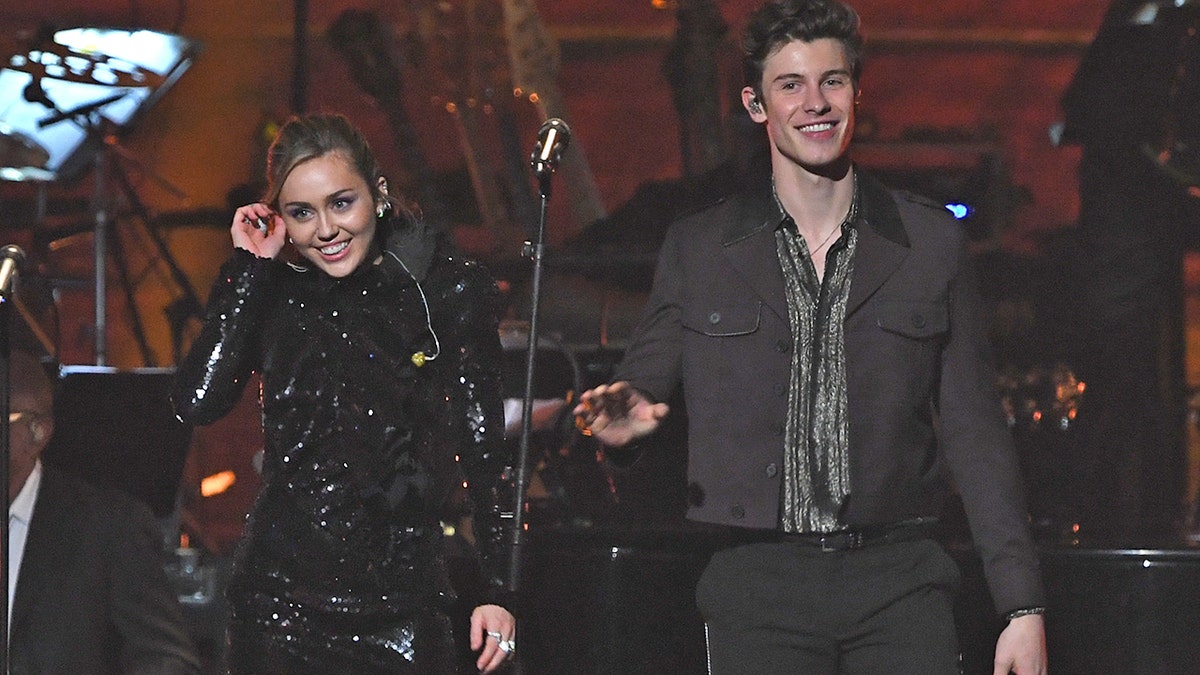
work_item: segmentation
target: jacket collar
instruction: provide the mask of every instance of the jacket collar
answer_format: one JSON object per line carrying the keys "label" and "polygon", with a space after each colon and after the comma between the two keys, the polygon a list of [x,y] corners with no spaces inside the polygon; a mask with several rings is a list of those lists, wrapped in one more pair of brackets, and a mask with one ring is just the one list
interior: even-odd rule
{"label": "jacket collar", "polygon": [[[731,210],[722,230],[722,246],[729,261],[742,275],[765,303],[782,319],[787,320],[787,306],[781,269],[778,263],[774,233],[783,218],[767,183],[750,190],[731,200],[729,206]],[[859,182],[861,207],[854,267],[847,309],[848,317],[885,282],[908,255],[910,242],[894,198],[888,189],[875,178],[855,167]]]}
{"label": "jacket collar", "polygon": [[[782,222],[783,214],[779,210],[773,197],[770,184],[766,183],[747,191],[731,205],[735,210],[732,217],[727,220],[722,236],[722,245],[729,246],[748,237],[767,231],[772,232]],[[878,235],[896,244],[907,248],[910,243],[895,202],[889,190],[874,177],[856,166],[861,203],[860,222],[864,223]]]}

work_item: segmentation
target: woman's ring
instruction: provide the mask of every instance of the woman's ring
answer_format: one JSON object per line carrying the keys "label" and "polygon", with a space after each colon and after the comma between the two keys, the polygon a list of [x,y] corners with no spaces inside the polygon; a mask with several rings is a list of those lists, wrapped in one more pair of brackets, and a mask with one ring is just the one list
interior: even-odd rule
{"label": "woman's ring", "polygon": [[498,645],[499,649],[506,654],[511,656],[515,651],[515,641],[510,639],[511,640],[499,640]]}

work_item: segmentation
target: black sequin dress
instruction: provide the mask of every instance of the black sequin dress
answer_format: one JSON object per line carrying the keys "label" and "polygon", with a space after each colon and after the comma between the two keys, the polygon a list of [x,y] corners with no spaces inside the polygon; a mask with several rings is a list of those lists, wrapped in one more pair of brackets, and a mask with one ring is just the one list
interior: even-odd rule
{"label": "black sequin dress", "polygon": [[[179,370],[173,399],[181,419],[198,425],[213,422],[231,410],[252,371],[260,375],[264,434],[263,484],[239,545],[229,588],[231,669],[235,673],[453,673],[465,647],[456,643],[450,617],[457,599],[447,571],[441,520],[456,490],[467,481],[484,577],[482,602],[504,603],[508,481],[501,478],[512,459],[504,455],[495,284],[478,265],[437,251],[432,243],[414,253],[387,254],[342,279],[259,258],[239,248],[222,269],[209,300],[205,325]],[[418,368],[411,359],[418,350],[437,357]],[[428,300],[430,330],[421,290]]]}

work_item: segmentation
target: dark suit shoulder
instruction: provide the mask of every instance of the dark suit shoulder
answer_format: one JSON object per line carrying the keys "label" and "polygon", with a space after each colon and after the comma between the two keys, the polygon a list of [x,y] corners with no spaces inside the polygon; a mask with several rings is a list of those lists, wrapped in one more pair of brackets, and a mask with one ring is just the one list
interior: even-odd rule
{"label": "dark suit shoulder", "polygon": [[958,221],[946,206],[933,199],[926,196],[901,189],[890,189],[907,230],[913,227],[926,227],[931,226],[939,230],[949,227],[956,231],[961,230]]}
{"label": "dark suit shoulder", "polygon": [[729,198],[721,198],[703,206],[693,209],[673,220],[666,232],[663,246],[668,247],[679,244],[680,240],[693,241],[704,238],[704,232],[717,232],[723,219],[721,215],[723,209],[728,207]]}
{"label": "dark suit shoulder", "polygon": [[903,224],[903,229],[913,249],[942,261],[946,265],[953,265],[965,249],[967,242],[967,233],[960,221],[955,218],[948,209],[934,201],[922,196],[902,191],[895,191],[897,211]]}
{"label": "dark suit shoulder", "polygon": [[668,238],[684,236],[690,239],[702,239],[711,234],[717,244],[731,238],[737,239],[767,224],[773,209],[769,187],[764,188],[748,189],[726,196],[719,197],[675,220],[668,232]]}
{"label": "dark suit shoulder", "polygon": [[706,200],[702,200],[695,204],[691,205],[680,213],[675,220],[678,221],[685,220],[711,210],[728,202],[731,197],[722,195]]}
{"label": "dark suit shoulder", "polygon": [[904,190],[897,189],[892,191],[896,198],[898,207],[906,217],[906,223],[916,221],[936,224],[940,226],[953,226],[956,230],[961,229],[958,225],[958,221],[951,212],[946,205],[926,196]]}
{"label": "dark suit shoulder", "polygon": [[893,193],[900,199],[936,211],[945,211],[945,205],[941,204],[934,200],[923,195],[900,189],[893,189]]}

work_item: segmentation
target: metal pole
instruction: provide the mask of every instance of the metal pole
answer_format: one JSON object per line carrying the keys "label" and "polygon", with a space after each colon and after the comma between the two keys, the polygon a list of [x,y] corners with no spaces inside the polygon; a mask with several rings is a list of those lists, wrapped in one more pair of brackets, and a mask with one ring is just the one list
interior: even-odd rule
{"label": "metal pole", "polygon": [[[508,588],[514,595],[519,594],[526,526],[525,519],[525,506],[527,486],[529,482],[529,446],[532,429],[533,387],[538,339],[538,323],[544,255],[547,211],[551,190],[552,165],[545,165],[537,173],[541,196],[539,220],[536,235],[531,244],[533,272],[525,381],[522,405],[521,433],[519,446],[514,511],[514,530],[511,548]],[[519,652],[512,670],[517,675],[523,672]]]}
{"label": "metal pole", "polygon": [[106,273],[108,218],[105,187],[106,177],[105,151],[102,147],[95,155],[95,167],[93,205],[95,223],[94,238],[95,304],[95,333],[94,337],[95,365],[100,366],[106,365],[107,355],[106,326]]}
{"label": "metal pole", "polygon": [[[7,293],[0,295],[0,452],[3,460],[0,464],[0,489],[3,493],[3,501],[7,513],[8,507],[14,495],[10,495],[10,427],[9,423],[10,401],[10,318],[12,301]],[[9,610],[10,603],[8,577],[14,573],[10,568],[9,534],[10,526],[7,514],[0,529],[0,562],[5,573],[2,594],[3,608],[0,613],[4,617],[0,629],[0,662],[3,666],[3,672],[8,674],[10,647],[8,637],[11,621]]]}

